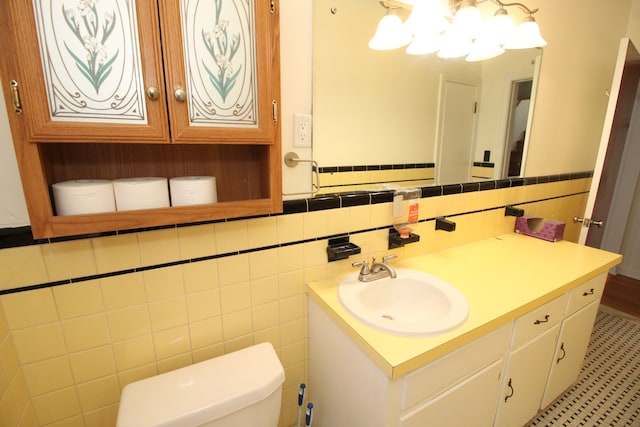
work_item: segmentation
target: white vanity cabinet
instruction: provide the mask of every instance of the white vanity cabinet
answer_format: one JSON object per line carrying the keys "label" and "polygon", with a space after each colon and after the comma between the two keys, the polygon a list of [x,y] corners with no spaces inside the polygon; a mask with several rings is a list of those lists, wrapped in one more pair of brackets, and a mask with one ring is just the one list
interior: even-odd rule
{"label": "white vanity cabinet", "polygon": [[511,335],[512,324],[506,325],[399,378],[389,378],[373,361],[314,301],[309,300],[309,352],[310,356],[309,389],[309,398],[314,404],[314,426],[360,426],[364,427],[389,426],[415,427],[429,425],[457,425],[492,426],[504,367],[503,356]]}
{"label": "white vanity cabinet", "polygon": [[[507,235],[447,251],[446,257],[439,253],[409,260],[405,263],[421,271],[431,268],[437,273],[456,270],[456,286],[469,300],[470,315],[465,324],[456,330],[433,337],[415,337],[390,334],[367,326],[347,312],[336,294],[341,278],[323,280],[308,284],[309,354],[308,397],[314,404],[314,426],[386,427],[459,426],[515,427],[523,425],[574,383],[582,365],[608,269],[620,261],[620,256],[567,242],[549,243],[516,235]],[[553,276],[533,272],[516,283],[512,271],[531,271],[530,265],[546,265],[556,260],[562,260]],[[483,271],[491,271],[491,280],[478,284],[477,275],[465,273],[478,264],[478,258],[483,260]],[[485,262],[486,253],[501,261],[495,265]],[[508,274],[504,271],[505,260],[509,260]]]}
{"label": "white vanity cabinet", "polygon": [[571,292],[567,312],[567,316],[562,325],[543,401],[541,407],[545,407],[551,403],[575,382],[581,370],[589,342],[592,329],[598,310],[600,300],[606,280],[606,273],[586,282]]}
{"label": "white vanity cabinet", "polygon": [[523,425],[537,413],[543,396],[552,359],[559,331],[559,325],[563,318],[567,301],[567,295],[563,295],[540,307],[516,319],[504,381],[495,424],[498,427],[509,427]]}

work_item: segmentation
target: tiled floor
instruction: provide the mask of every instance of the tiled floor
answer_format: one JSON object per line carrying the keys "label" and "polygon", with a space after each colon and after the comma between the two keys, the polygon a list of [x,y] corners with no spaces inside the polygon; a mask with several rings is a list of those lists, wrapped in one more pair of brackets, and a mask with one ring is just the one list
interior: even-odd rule
{"label": "tiled floor", "polygon": [[601,306],[596,321],[587,353],[583,369],[575,385],[553,403],[531,423],[528,427],[564,426],[568,427],[581,426],[640,426],[640,319],[634,318]]}

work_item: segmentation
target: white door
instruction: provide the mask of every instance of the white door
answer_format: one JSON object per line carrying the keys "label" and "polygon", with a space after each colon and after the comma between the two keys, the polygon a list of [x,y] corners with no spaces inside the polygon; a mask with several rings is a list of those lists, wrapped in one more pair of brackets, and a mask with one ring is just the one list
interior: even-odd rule
{"label": "white door", "polygon": [[458,81],[443,76],[441,81],[440,96],[439,136],[437,145],[438,153],[436,165],[438,184],[445,184],[467,182],[471,177],[472,158],[475,145],[475,137],[477,117],[477,106],[479,86],[475,83]]}
{"label": "white door", "polygon": [[594,218],[592,217],[601,182],[602,175],[609,146],[616,109],[618,102],[624,69],[628,56],[628,52],[635,51],[635,49],[628,38],[623,38],[620,43],[618,56],[609,97],[609,102],[605,119],[598,153],[594,169],[594,173],[585,211],[581,219],[583,226],[580,233],[579,240],[579,244],[585,244],[590,228],[595,227],[604,228],[606,218],[602,217]]}

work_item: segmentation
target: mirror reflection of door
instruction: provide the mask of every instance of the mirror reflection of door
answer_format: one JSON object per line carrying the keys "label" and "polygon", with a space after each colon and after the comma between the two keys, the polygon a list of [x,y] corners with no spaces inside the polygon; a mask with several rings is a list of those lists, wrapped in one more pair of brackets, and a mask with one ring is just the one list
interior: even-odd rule
{"label": "mirror reflection of door", "polygon": [[436,160],[437,184],[461,183],[470,181],[472,158],[475,146],[479,84],[474,82],[460,81],[453,78],[442,76],[440,92],[440,113],[438,125],[437,152]]}
{"label": "mirror reflection of door", "polygon": [[521,175],[522,171],[522,164],[526,134],[533,80],[531,79],[526,79],[512,82],[511,97],[505,149],[505,163],[503,169],[503,177],[517,177]]}

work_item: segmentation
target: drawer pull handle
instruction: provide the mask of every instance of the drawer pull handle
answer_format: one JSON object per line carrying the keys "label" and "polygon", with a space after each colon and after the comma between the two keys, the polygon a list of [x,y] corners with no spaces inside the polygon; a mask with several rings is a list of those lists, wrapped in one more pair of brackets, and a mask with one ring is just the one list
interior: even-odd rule
{"label": "drawer pull handle", "polygon": [[509,389],[507,394],[504,399],[505,404],[514,394],[514,389],[512,385],[512,379],[510,378],[507,386]]}
{"label": "drawer pull handle", "polygon": [[539,320],[534,321],[534,325],[536,325],[549,322],[550,315],[545,315],[544,319],[542,320],[537,319]]}
{"label": "drawer pull handle", "polygon": [[585,296],[594,295],[595,293],[594,287],[593,289],[592,287],[589,291],[585,291],[583,294],[583,296]]}
{"label": "drawer pull handle", "polygon": [[566,350],[564,348],[564,343],[563,341],[559,350],[562,352],[561,356],[557,359],[556,363],[558,363],[566,357]]}

